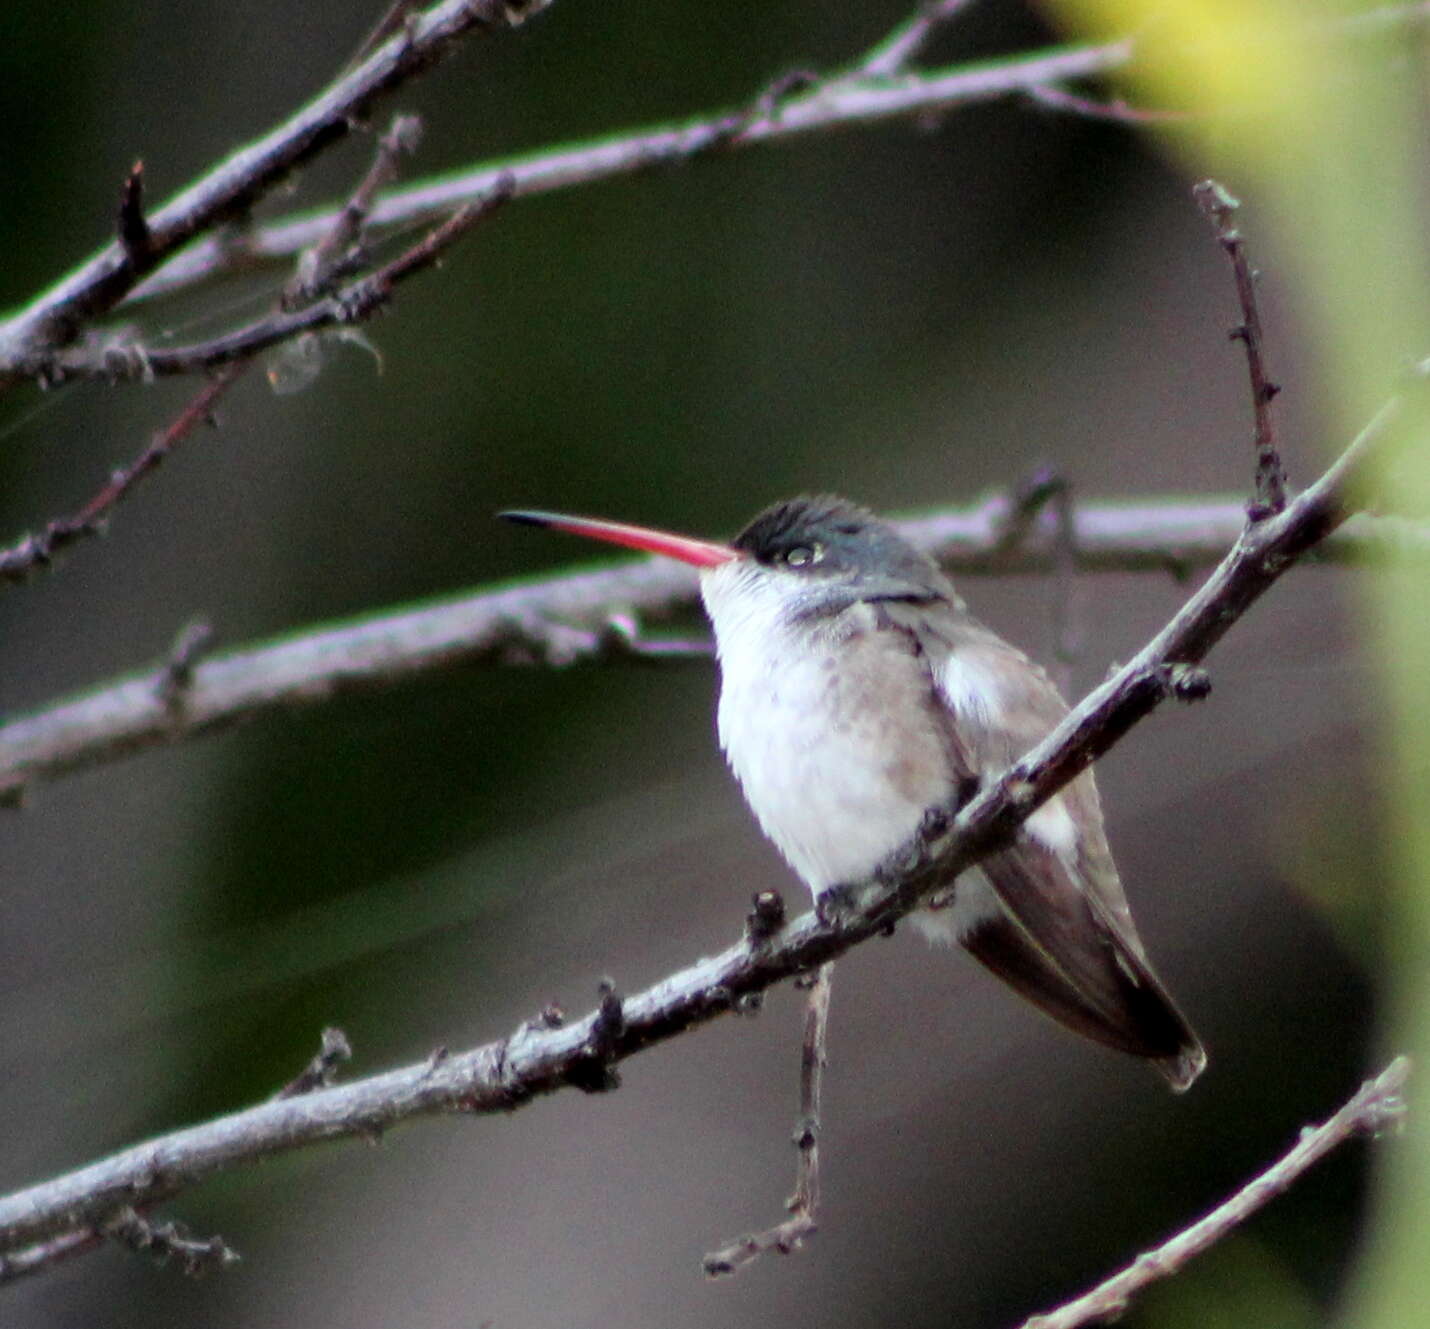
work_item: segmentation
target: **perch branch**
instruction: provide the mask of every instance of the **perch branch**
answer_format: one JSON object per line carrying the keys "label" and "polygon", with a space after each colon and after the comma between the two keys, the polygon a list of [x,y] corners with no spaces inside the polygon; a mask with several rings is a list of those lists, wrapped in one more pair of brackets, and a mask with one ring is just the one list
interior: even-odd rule
{"label": "perch branch", "polygon": [[1082,700],[1047,738],[967,802],[957,814],[932,810],[916,837],[863,885],[859,911],[826,923],[809,912],[770,937],[755,928],[730,947],[620,1002],[617,1022],[606,1002],[579,1021],[553,1028],[543,1021],[526,1023],[507,1039],[360,1080],[274,1101],[149,1140],[89,1166],[0,1199],[0,1257],[22,1255],[40,1243],[104,1223],[128,1207],[147,1208],[224,1169],[336,1137],[370,1137],[408,1118],[440,1112],[507,1112],[573,1083],[588,1088],[592,1058],[608,1070],[627,1057],[732,1010],[746,1009],[752,997],[784,979],[813,970],[889,927],[928,894],[1006,839],[1038,806],[1104,752],[1161,701],[1182,691],[1187,676],[1237,619],[1301,556],[1347,518],[1355,486],[1370,455],[1390,443],[1404,412],[1398,397],[1383,409],[1325,474],[1277,515],[1247,526],[1231,551],[1165,627],[1127,665]]}
{"label": "perch branch", "polygon": [[[430,8],[410,16],[410,21],[349,73],[344,74],[286,122],[236,153],[146,219],[147,243],[138,249],[117,239],[0,326],[0,390],[23,378],[45,379],[52,352],[75,338],[87,323],[114,308],[147,273],[159,267],[189,241],[222,222],[237,219],[296,168],[348,134],[362,120],[376,98],[391,91],[435,63],[471,31],[495,31],[513,27],[549,5],[552,0],[441,0]],[[301,248],[315,244],[333,225],[328,217]],[[438,213],[449,213],[461,204],[451,204]]]}
{"label": "perch branch", "polygon": [[1411,1069],[1409,1060],[1402,1056],[1365,1084],[1338,1112],[1319,1126],[1302,1128],[1297,1144],[1267,1170],[1258,1175],[1217,1208],[1163,1244],[1140,1255],[1132,1264],[1085,1294],[1049,1312],[1029,1318],[1020,1329],[1072,1329],[1113,1318],[1125,1310],[1131,1298],[1154,1282],[1177,1273],[1188,1261],[1207,1250],[1290,1186],[1316,1163],[1345,1142],[1360,1135],[1374,1135],[1397,1122],[1406,1110],[1402,1094]]}
{"label": "perch branch", "polygon": [[[691,642],[676,642],[667,651],[638,633],[640,615],[660,616],[695,603],[698,587],[688,569],[667,560],[651,559],[580,571],[407,608],[208,655],[190,668],[181,692],[173,689],[168,662],[0,724],[0,798],[18,799],[27,785],[122,757],[145,748],[214,732],[264,714],[319,704],[348,693],[391,687],[433,671],[481,661],[538,660],[562,666],[581,659],[696,653]],[[1073,542],[1078,570],[1161,570],[1183,576],[1217,562],[1237,539],[1246,518],[1241,501],[1230,498],[1078,504],[1073,514]],[[1045,572],[1057,568],[1058,521],[1050,510],[1031,521],[1012,546],[1006,536],[1016,500],[999,492],[971,505],[898,523],[905,536],[936,555],[953,574]],[[1430,533],[1416,523],[1361,515],[1316,551],[1326,559],[1355,563],[1397,557],[1430,558]]]}

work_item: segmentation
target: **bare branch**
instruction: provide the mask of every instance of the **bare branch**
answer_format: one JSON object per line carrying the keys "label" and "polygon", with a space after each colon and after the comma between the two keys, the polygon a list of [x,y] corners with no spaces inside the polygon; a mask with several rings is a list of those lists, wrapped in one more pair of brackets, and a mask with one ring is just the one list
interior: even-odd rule
{"label": "bare branch", "polygon": [[369,319],[389,301],[397,284],[434,264],[453,243],[512,196],[511,177],[501,175],[485,197],[463,207],[416,244],[379,269],[344,286],[333,295],[296,309],[279,309],[240,328],[204,342],[176,347],[84,343],[49,353],[46,362],[46,378],[51,385],[74,379],[148,379],[201,372],[247,359],[262,350],[326,328],[349,327]]}
{"label": "bare branch", "polygon": [[1247,356],[1255,424],[1254,443],[1256,454],[1255,497],[1247,512],[1253,521],[1281,511],[1286,503],[1286,479],[1275,436],[1270,404],[1281,389],[1270,379],[1265,366],[1262,329],[1255,292],[1254,275],[1247,259],[1243,238],[1232,222],[1240,202],[1214,180],[1205,180],[1194,186],[1194,194],[1204,213],[1211,219],[1220,243],[1231,264],[1243,320],[1232,332],[1233,338],[1243,342]]}
{"label": "bare branch", "polygon": [[1402,1055],[1366,1084],[1332,1117],[1319,1126],[1302,1128],[1296,1145],[1267,1170],[1259,1174],[1216,1209],[1163,1244],[1140,1255],[1134,1263],[1080,1297],[1052,1311],[1028,1319],[1021,1329],[1072,1329],[1113,1318],[1125,1310],[1131,1298],[1156,1281],[1178,1273],[1189,1260],[1211,1247],[1278,1195],[1286,1191],[1301,1175],[1340,1145],[1360,1135],[1374,1135],[1398,1122],[1406,1109],[1402,1095],[1412,1066]]}
{"label": "bare branch", "polygon": [[172,1221],[156,1224],[151,1222],[132,1206],[125,1206],[104,1222],[103,1234],[134,1251],[150,1254],[160,1265],[176,1259],[188,1275],[195,1276],[214,1270],[224,1269],[239,1261],[241,1257],[220,1237],[194,1238],[179,1224]]}
{"label": "bare branch", "polygon": [[972,4],[972,0],[925,0],[910,18],[896,28],[856,66],[855,75],[868,78],[892,77],[902,73],[920,54],[939,29]]}
{"label": "bare branch", "polygon": [[[579,660],[705,654],[693,641],[635,643],[619,623],[668,613],[695,603],[698,587],[690,570],[667,560],[653,559],[577,571],[561,576],[461,596],[415,609],[398,608],[347,623],[209,655],[192,668],[183,691],[172,694],[168,663],[0,724],[0,797],[14,802],[31,781],[50,779],[160,744],[214,732],[267,713],[320,704],[351,692],[388,688],[433,671],[481,661],[569,664]],[[1183,577],[1220,559],[1239,537],[1246,516],[1241,501],[1230,498],[1083,503],[1071,515],[1075,565],[1080,570],[1157,570]],[[1013,549],[1005,545],[1012,499],[1000,492],[973,504],[898,523],[903,535],[936,555],[954,574],[1047,572],[1057,567],[1058,526],[1051,511],[1038,515]],[[1359,516],[1316,551],[1320,558],[1356,563],[1399,557],[1430,558],[1430,531],[1410,521]]]}
{"label": "bare branch", "polygon": [[49,566],[57,554],[80,540],[98,534],[114,510],[140,481],[153,472],[198,425],[213,422],[213,407],[247,368],[243,362],[232,362],[217,372],[165,429],[158,433],[130,465],[116,470],[105,485],[72,516],[51,521],[40,534],[27,536],[8,549],[0,550],[0,584],[21,582],[41,569]]}
{"label": "bare branch", "polygon": [[1248,526],[1233,550],[1157,636],[1111,679],[1086,697],[1047,738],[957,811],[932,809],[918,835],[859,889],[858,911],[827,922],[807,913],[770,938],[753,935],[621,1002],[608,993],[597,1011],[559,1029],[530,1021],[506,1039],[355,1082],[267,1103],[148,1141],[86,1168],[0,1199],[0,1254],[21,1253],[53,1237],[105,1222],[128,1206],[144,1207],[173,1195],[222,1169],[332,1138],[369,1135],[417,1115],[445,1112],[491,1113],[510,1110],[573,1083],[587,1088],[593,1055],[605,1068],[721,1014],[745,1008],[751,996],[786,978],[815,969],[871,936],[883,933],[931,892],[1006,839],[1038,805],[1115,743],[1135,723],[1178,689],[1175,684],[1298,558],[1347,518],[1352,493],[1371,454],[1391,443],[1406,411],[1399,397],[1386,405],[1332,467],[1280,514]]}
{"label": "bare branch", "polygon": [[769,1250],[789,1255],[816,1232],[816,1215],[819,1198],[819,1148],[823,1073],[827,1064],[827,1030],[834,964],[827,961],[816,970],[809,982],[802,1047],[800,1085],[800,1115],[793,1138],[798,1158],[794,1191],[785,1204],[789,1217],[763,1232],[742,1236],[704,1257],[703,1268],[708,1277],[731,1275]]}
{"label": "bare branch", "polygon": [[335,277],[342,275],[352,246],[358,242],[378,192],[396,178],[400,154],[414,151],[421,137],[422,125],[420,118],[412,115],[397,115],[393,120],[388,132],[379,139],[372,163],[350,198],[337,215],[332,226],[312,248],[300,256],[297,272],[284,291],[281,303],[286,310],[300,307],[328,291]]}
{"label": "bare branch", "polygon": [[[442,0],[418,14],[360,64],[264,138],[242,148],[147,219],[149,242],[141,256],[116,240],[0,327],[0,390],[25,377],[43,377],[51,350],[72,340],[88,322],[114,308],[143,277],[204,231],[241,215],[297,167],[348,134],[378,97],[395,89],[436,62],[471,31],[491,32],[513,27],[548,6],[552,0]],[[317,233],[301,247],[317,242]],[[460,203],[437,211],[447,213]]]}
{"label": "bare branch", "polygon": [[1057,85],[1045,85],[1027,89],[1027,98],[1042,108],[1083,118],[1137,126],[1156,124],[1170,124],[1183,123],[1193,118],[1193,113],[1186,111],[1135,107],[1122,98],[1100,100],[1072,93]]}
{"label": "bare branch", "polygon": [[[882,43],[852,69],[809,80],[801,91],[756,114],[728,110],[484,164],[391,191],[374,206],[369,223],[374,234],[428,220],[487,192],[500,172],[511,172],[518,198],[595,183],[614,177],[683,162],[711,151],[731,151],[847,127],[873,126],[900,119],[923,123],[967,106],[998,99],[1031,97],[1064,113],[1137,122],[1174,117],[1176,113],[1138,110],[1116,101],[1100,102],[1063,91],[1067,85],[1116,73],[1134,60],[1136,44],[1129,38],[1102,44],[1060,48],[991,61],[983,60],[922,73],[903,72],[895,78],[869,76],[868,61],[878,60]],[[327,209],[248,228],[241,237],[202,240],[177,256],[133,293],[140,300],[185,288],[224,273],[289,258],[311,247],[332,224],[335,210]],[[1338,38],[1368,35],[1422,23],[1430,16],[1430,0],[1416,0],[1339,21],[1328,30]],[[908,26],[903,24],[886,40],[892,44]],[[0,352],[0,373],[7,360]]]}
{"label": "bare branch", "polygon": [[[1122,41],[1095,46],[1064,48],[991,64],[983,62],[890,81],[856,79],[840,74],[807,82],[803,90],[778,99],[770,107],[721,111],[688,120],[497,161],[390,191],[374,205],[368,224],[375,235],[427,220],[486,193],[503,171],[511,174],[518,199],[592,183],[619,176],[678,164],[714,151],[731,151],[851,126],[871,126],[895,120],[923,120],[972,104],[1022,95],[1028,88],[1091,77],[1121,68],[1132,58],[1132,42]],[[258,263],[287,259],[311,247],[333,225],[334,209],[251,227],[241,237],[204,240],[188,248],[134,293],[137,300],[168,293]],[[0,327],[0,375],[5,368],[4,329]]]}

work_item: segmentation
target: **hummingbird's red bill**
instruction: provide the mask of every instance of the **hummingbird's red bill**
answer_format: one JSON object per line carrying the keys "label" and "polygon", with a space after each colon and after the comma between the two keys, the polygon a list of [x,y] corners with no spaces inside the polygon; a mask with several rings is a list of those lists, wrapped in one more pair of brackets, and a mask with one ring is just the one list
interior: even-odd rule
{"label": "hummingbird's red bill", "polygon": [[714,567],[741,557],[741,552],[731,546],[655,529],[607,520],[528,510],[502,511],[500,517],[513,522],[547,528],[664,556],[701,568]]}

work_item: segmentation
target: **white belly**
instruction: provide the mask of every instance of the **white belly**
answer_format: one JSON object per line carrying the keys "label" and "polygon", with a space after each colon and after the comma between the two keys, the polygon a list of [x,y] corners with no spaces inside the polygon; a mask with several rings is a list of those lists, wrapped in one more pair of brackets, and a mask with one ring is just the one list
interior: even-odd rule
{"label": "white belly", "polygon": [[740,634],[738,650],[721,643],[722,687],[718,718],[721,745],[763,830],[816,895],[832,886],[859,882],[915,833],[927,808],[948,798],[951,786],[944,747],[933,726],[909,725],[907,716],[920,716],[928,679],[909,657],[880,643],[878,632],[854,641],[795,642],[774,633]]}

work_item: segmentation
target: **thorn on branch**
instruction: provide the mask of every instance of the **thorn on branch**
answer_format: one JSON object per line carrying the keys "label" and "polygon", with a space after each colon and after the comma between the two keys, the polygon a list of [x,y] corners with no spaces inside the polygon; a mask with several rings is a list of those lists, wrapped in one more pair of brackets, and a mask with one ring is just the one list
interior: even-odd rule
{"label": "thorn on branch", "polygon": [[156,693],[169,710],[180,710],[192,685],[196,666],[200,660],[211,649],[215,639],[215,632],[211,624],[204,620],[196,619],[185,625],[177,635],[156,686]]}
{"label": "thorn on branch", "polygon": [[416,17],[417,0],[394,0],[352,55],[343,69],[344,74],[362,64],[397,32],[405,30],[410,40],[412,29],[411,25]]}
{"label": "thorn on branch", "polygon": [[152,258],[153,238],[143,211],[143,175],[144,165],[142,161],[136,161],[125,181],[121,194],[118,216],[118,240],[131,265],[138,270],[146,269]]}
{"label": "thorn on branch", "polygon": [[302,1095],[318,1089],[330,1087],[336,1080],[338,1068],[352,1057],[352,1048],[343,1030],[335,1027],[327,1027],[322,1030],[320,1050],[299,1075],[285,1085],[274,1095],[274,1099],[285,1099]]}
{"label": "thorn on branch", "polygon": [[620,1087],[620,1078],[613,1063],[625,1025],[623,1001],[612,980],[604,977],[598,985],[600,1003],[585,1047],[580,1055],[573,1059],[565,1077],[570,1084],[586,1093],[605,1093]]}
{"label": "thorn on branch", "polygon": [[177,1258],[186,1273],[194,1277],[210,1271],[228,1268],[240,1260],[240,1255],[218,1235],[203,1240],[191,1237],[181,1225],[172,1221],[154,1225],[132,1207],[126,1206],[103,1225],[104,1234],[137,1253],[150,1253],[160,1265]]}
{"label": "thorn on branch", "polygon": [[774,890],[762,890],[752,896],[752,908],[745,919],[745,936],[752,946],[758,947],[766,942],[784,927],[786,920],[786,905],[780,893]]}

